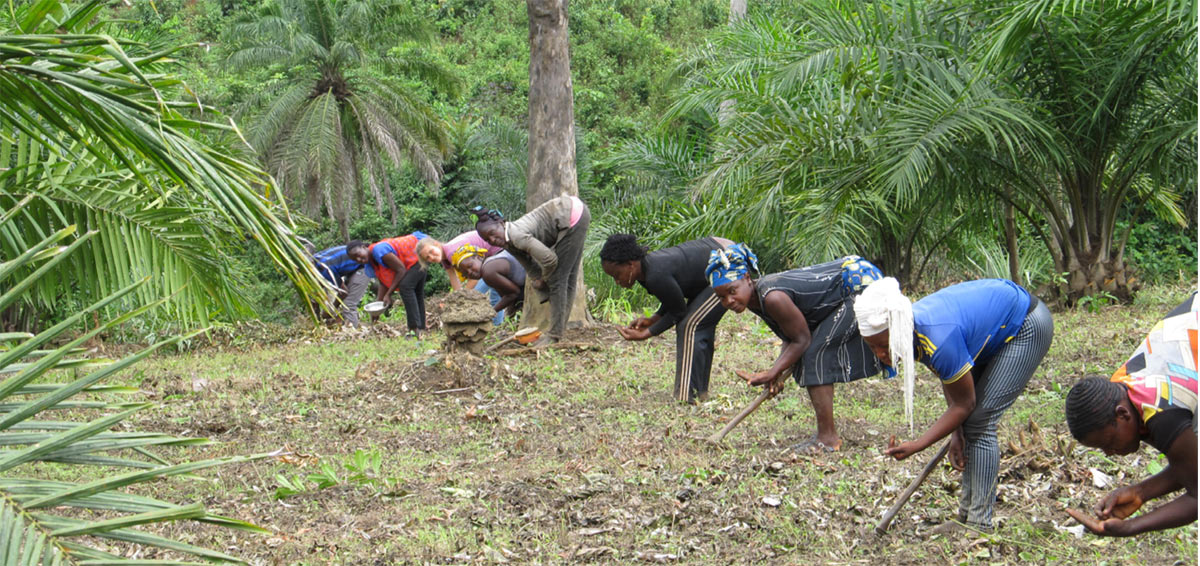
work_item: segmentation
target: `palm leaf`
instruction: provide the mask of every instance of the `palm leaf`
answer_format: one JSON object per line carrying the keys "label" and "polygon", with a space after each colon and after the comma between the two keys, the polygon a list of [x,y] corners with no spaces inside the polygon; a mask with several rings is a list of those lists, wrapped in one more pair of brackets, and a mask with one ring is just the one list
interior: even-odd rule
{"label": "palm leaf", "polygon": [[[80,393],[113,391],[96,385],[165,346],[178,342],[182,337],[172,338],[116,361],[70,359],[83,341],[155,306],[149,303],[51,350],[40,349],[74,326],[75,320],[67,320],[38,334],[7,334],[3,338],[15,344],[0,353],[0,374],[9,376],[0,383],[0,447],[0,514],[0,564],[68,564],[84,558],[86,563],[163,563],[159,561],[143,562],[82,545],[82,536],[157,547],[172,552],[225,562],[239,562],[232,556],[137,530],[138,526],[167,521],[198,520],[235,528],[256,529],[252,525],[207,513],[200,504],[179,505],[122,493],[121,488],[164,477],[193,473],[213,466],[260,458],[265,455],[170,465],[118,456],[127,452],[143,453],[152,446],[184,446],[204,441],[152,433],[108,432],[111,428],[148,404],[129,405],[75,400]],[[1,281],[11,289],[32,289],[30,279],[48,276],[46,269],[32,269],[34,263],[45,267],[82,253],[79,246],[95,234],[89,233],[49,255],[37,252],[74,234],[73,225],[32,245],[33,251],[8,261]],[[60,466],[115,466],[135,469],[125,474],[105,476],[97,469],[95,479],[78,484],[15,475],[32,462],[53,462]],[[93,419],[78,422],[37,420],[47,410],[89,406],[108,413]],[[67,383],[44,382],[58,374],[50,373],[64,364],[93,370]],[[85,311],[96,311],[137,291],[144,280],[120,290]],[[87,520],[63,512],[66,507],[105,511],[104,518]],[[13,222],[20,214],[5,215],[3,225]]]}
{"label": "palm leaf", "polygon": [[[292,225],[264,195],[270,192],[271,180],[261,171],[224,150],[201,143],[197,137],[231,131],[228,125],[189,119],[179,112],[199,105],[169,100],[168,91],[179,81],[158,71],[170,51],[130,57],[119,42],[108,36],[61,33],[54,35],[7,35],[0,44],[0,58],[6,62],[0,74],[0,125],[13,133],[0,141],[0,166],[7,169],[0,178],[0,210],[35,194],[42,197],[39,210],[25,210],[25,225],[9,227],[0,237],[0,249],[7,257],[24,250],[24,233],[76,223],[99,233],[90,252],[98,261],[75,264],[76,281],[95,281],[100,295],[146,273],[165,276],[139,295],[141,302],[169,294],[171,316],[202,323],[213,311],[242,316],[248,312],[226,267],[224,249],[252,238],[304,294],[316,296],[322,287],[304,251],[294,239]],[[28,297],[46,307],[66,283],[60,278],[36,278],[39,289]],[[52,26],[44,13],[22,30]],[[183,220],[209,216],[208,222],[189,224]],[[81,22],[74,12],[65,19]]]}

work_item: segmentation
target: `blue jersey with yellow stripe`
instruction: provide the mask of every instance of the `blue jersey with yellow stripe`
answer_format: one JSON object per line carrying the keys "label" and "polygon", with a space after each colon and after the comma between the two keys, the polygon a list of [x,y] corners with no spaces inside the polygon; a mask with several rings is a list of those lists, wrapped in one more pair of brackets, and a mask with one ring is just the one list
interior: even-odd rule
{"label": "blue jersey with yellow stripe", "polygon": [[938,291],[913,304],[914,329],[916,334],[915,347],[917,360],[925,364],[945,383],[952,383],[967,373],[973,366],[986,363],[1003,345],[1017,334],[1029,308],[1031,297],[1025,289],[1011,281],[999,279],[986,279],[956,284]]}

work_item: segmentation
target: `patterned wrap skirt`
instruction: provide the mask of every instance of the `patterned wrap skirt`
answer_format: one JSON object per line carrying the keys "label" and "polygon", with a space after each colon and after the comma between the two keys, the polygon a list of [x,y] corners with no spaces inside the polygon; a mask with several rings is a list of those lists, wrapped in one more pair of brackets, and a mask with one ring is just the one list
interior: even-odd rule
{"label": "patterned wrap skirt", "polygon": [[848,382],[875,375],[885,369],[860,335],[853,308],[854,301],[862,290],[872,282],[883,277],[879,269],[861,257],[849,256],[842,261],[842,280],[845,299],[837,309],[818,324],[811,334],[811,342],[803,357],[793,368],[793,376],[798,384],[806,387]]}

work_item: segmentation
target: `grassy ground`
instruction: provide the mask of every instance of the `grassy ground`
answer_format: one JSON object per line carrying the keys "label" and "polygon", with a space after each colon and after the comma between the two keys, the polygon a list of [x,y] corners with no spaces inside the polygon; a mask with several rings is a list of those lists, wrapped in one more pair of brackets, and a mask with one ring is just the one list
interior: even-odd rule
{"label": "grassy ground", "polygon": [[[935,471],[881,539],[867,534],[877,519],[932,455],[932,450],[898,463],[877,452],[892,433],[906,439],[900,383],[873,378],[837,388],[836,413],[845,445],[839,454],[801,455],[786,448],[812,434],[814,421],[807,399],[794,384],[748,419],[718,448],[701,441],[755,396],[732,375],[735,369],[765,369],[778,349],[773,335],[750,314],[728,315],[720,327],[709,402],[683,407],[670,401],[674,345],[673,332],[645,343],[624,343],[610,325],[580,331],[574,338],[595,344],[593,348],[478,360],[441,357],[438,332],[420,340],[379,336],[299,340],[290,344],[227,352],[216,348],[151,360],[117,380],[139,386],[161,405],[141,415],[137,427],[212,438],[219,443],[191,450],[190,458],[286,450],[285,455],[211,471],[201,480],[174,480],[153,485],[155,496],[204,502],[214,511],[255,522],[274,531],[261,537],[190,524],[165,527],[191,541],[222,548],[260,564],[667,562],[699,564],[767,563],[888,564],[1196,564],[1196,525],[1128,540],[1078,537],[1058,528],[1073,525],[1063,507],[1088,508],[1108,490],[1093,487],[1093,468],[1121,485],[1140,479],[1165,462],[1149,447],[1130,457],[1109,459],[1071,443],[1061,412],[1068,384],[1085,373],[1110,373],[1131,351],[1146,329],[1185,295],[1183,288],[1147,292],[1136,305],[1055,313],[1056,337],[1048,358],[1002,423],[1003,458],[996,534],[930,539],[928,527],[951,517],[957,507],[958,474],[946,465]],[[928,426],[945,407],[935,380],[922,370],[917,383],[917,427]]]}

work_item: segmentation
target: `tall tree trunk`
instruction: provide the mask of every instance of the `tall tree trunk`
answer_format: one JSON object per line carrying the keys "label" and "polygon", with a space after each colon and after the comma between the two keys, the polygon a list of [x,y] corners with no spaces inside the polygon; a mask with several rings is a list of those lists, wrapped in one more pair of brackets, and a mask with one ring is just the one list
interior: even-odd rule
{"label": "tall tree trunk", "polygon": [[1023,285],[1019,265],[1019,255],[1015,215],[1014,207],[1010,203],[1005,205],[1005,210],[1004,227],[1009,270],[1011,280],[1019,285]]}
{"label": "tall tree trunk", "polygon": [[[567,0],[527,0],[530,51],[529,134],[529,162],[527,172],[526,209],[531,210],[553,198],[564,195],[578,196],[572,83],[570,71]],[[526,301],[523,325],[549,328],[550,304]],[[587,321],[586,290],[581,276],[571,315],[571,321]],[[538,297],[529,281],[526,285],[526,297]]]}
{"label": "tall tree trunk", "polygon": [[[729,24],[733,24],[746,16],[747,8],[747,0],[730,0]],[[727,99],[720,103],[718,109],[718,121],[719,125],[724,126],[734,114],[736,101],[732,99]]]}

